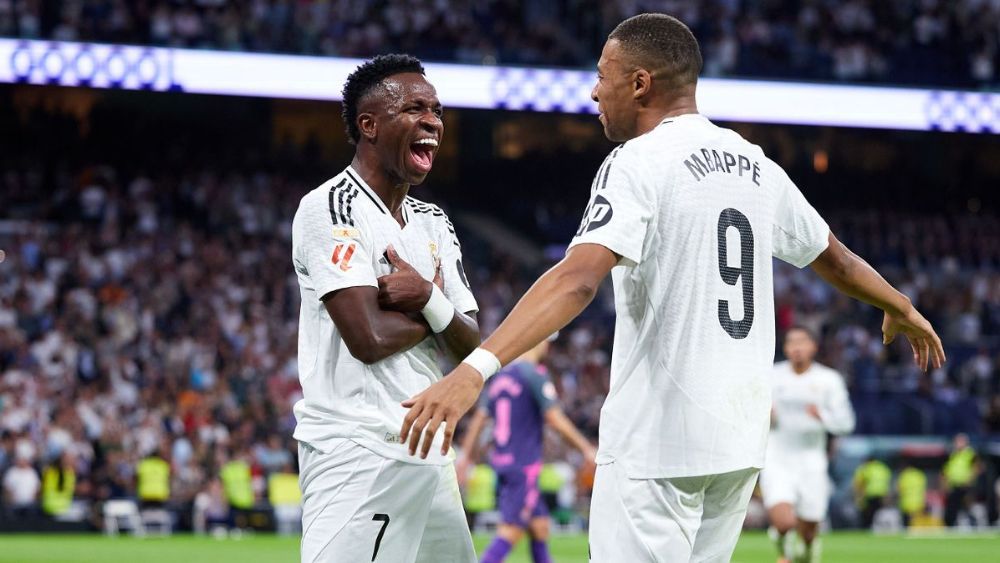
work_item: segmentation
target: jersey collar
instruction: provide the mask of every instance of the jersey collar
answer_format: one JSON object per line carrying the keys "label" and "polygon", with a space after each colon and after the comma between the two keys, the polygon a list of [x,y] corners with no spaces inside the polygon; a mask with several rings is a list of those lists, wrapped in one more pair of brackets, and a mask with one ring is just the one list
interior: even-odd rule
{"label": "jersey collar", "polygon": [[354,184],[358,186],[361,190],[376,206],[381,212],[391,216],[391,214],[385,205],[375,192],[362,180],[360,175],[349,165],[344,171]]}

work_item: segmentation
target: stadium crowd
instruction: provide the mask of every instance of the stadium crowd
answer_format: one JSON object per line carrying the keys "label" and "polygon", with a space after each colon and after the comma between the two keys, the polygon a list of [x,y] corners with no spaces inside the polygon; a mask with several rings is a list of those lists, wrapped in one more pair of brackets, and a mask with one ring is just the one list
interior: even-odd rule
{"label": "stadium crowd", "polygon": [[[313,187],[288,163],[277,168],[247,152],[235,163],[222,156],[226,149],[192,144],[186,153],[152,147],[170,134],[162,130],[158,136],[102,135],[101,116],[94,112],[87,144],[82,143],[73,116],[39,116],[5,149],[0,188],[0,330],[0,472],[4,485],[4,511],[62,510],[64,502],[44,502],[43,491],[64,491],[95,508],[106,499],[130,497],[190,514],[194,506],[206,517],[223,512],[227,504],[244,510],[273,496],[276,478],[295,473],[296,456],[291,406],[300,395],[295,360],[299,292],[289,257],[290,222],[300,196]],[[821,360],[846,375],[863,434],[1000,434],[1000,218],[987,212],[958,215],[824,210],[835,232],[900,286],[940,329],[950,359],[945,368],[925,376],[916,370],[903,341],[884,349],[873,311],[837,295],[809,272],[776,265],[778,330],[804,324],[823,336]],[[585,433],[596,439],[599,410],[607,392],[613,315],[610,287],[605,287],[587,315],[563,332],[548,361],[564,410]],[[485,334],[495,327],[538,273],[469,233],[460,232]],[[20,158],[36,132],[44,131],[46,145],[37,158]],[[162,476],[166,465],[170,484],[141,490],[141,475]],[[84,146],[105,158],[79,157]],[[101,144],[114,137],[116,150]]]}
{"label": "stadium crowd", "polygon": [[78,41],[119,42],[184,47],[365,57],[391,51],[404,51],[429,60],[535,65],[593,66],[607,32],[624,18],[647,10],[675,14],[692,28],[704,47],[706,75],[860,81],[967,86],[996,86],[1000,52],[1000,4],[987,0],[905,0],[889,2],[874,0],[677,0],[600,2],[593,0],[518,2],[510,0],[405,2],[400,0],[258,0],[247,2],[220,0],[67,0],[40,2],[33,0],[1,0],[0,5],[0,35]]}

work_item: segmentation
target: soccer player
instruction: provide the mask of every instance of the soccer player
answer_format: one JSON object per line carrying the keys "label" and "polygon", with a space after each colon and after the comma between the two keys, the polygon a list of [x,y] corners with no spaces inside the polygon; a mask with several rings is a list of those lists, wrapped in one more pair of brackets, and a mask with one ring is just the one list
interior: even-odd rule
{"label": "soccer player", "polygon": [[759,468],[763,466],[771,402],[769,378],[775,342],[772,256],[803,268],[808,265],[833,286],[884,311],[883,333],[886,344],[902,332],[911,342],[914,360],[924,370],[945,360],[939,338],[909,300],[839,241],[781,168],[737,133],[717,126],[697,112],[696,87],[702,60],[696,38],[682,22],[663,14],[643,14],[625,20],[612,31],[601,53],[594,95],[607,138],[624,143],[610,153],[596,174],[584,219],[563,260],[538,279],[494,333],[452,372],[403,404],[410,408],[400,432],[412,452],[429,455],[435,430],[443,423],[450,429],[475,402],[485,379],[573,319],[590,303],[603,279],[612,273],[617,315],[609,394],[602,409],[595,489],[592,497],[590,539],[592,562],[728,561],[734,549]]}
{"label": "soccer player", "polygon": [[[441,209],[408,196],[410,186],[422,183],[430,171],[444,131],[441,104],[418,59],[403,55],[386,55],[365,62],[348,77],[343,92],[343,112],[349,138],[356,147],[354,159],[345,170],[303,197],[293,220],[292,255],[301,293],[298,358],[303,397],[295,406],[303,504],[302,562],[474,562],[476,556],[464,517],[454,467],[447,451],[420,459],[409,456],[398,434],[406,410],[399,403],[442,377],[436,361],[441,349],[460,359],[478,344],[477,306],[463,273],[460,247],[451,224]],[[450,436],[426,436],[437,444],[450,443]]]}
{"label": "soccer player", "polygon": [[551,339],[543,341],[517,359],[489,382],[481,396],[480,405],[465,436],[457,470],[461,476],[467,471],[471,453],[488,418],[494,419],[491,463],[498,476],[497,496],[502,520],[495,537],[481,559],[481,563],[501,563],[527,530],[531,538],[531,553],[534,563],[547,563],[551,561],[547,547],[550,523],[546,504],[540,501],[538,479],[542,466],[543,424],[549,424],[571,445],[580,450],[588,464],[594,461],[596,450],[567,417],[557,403],[556,391],[541,363],[547,353]]}
{"label": "soccer player", "polygon": [[[815,337],[806,328],[794,327],[786,331],[783,348],[787,360],[774,365],[772,380],[772,400],[771,431],[767,446],[765,464],[760,476],[760,486],[772,526],[771,533],[779,551],[779,562],[787,561],[804,562],[819,561],[820,546],[817,536],[819,525],[826,517],[830,495],[827,453],[827,434],[842,435],[854,431],[855,417],[843,379],[839,373],[813,361],[818,349]],[[790,541],[794,536],[787,533],[795,529],[802,543]]]}

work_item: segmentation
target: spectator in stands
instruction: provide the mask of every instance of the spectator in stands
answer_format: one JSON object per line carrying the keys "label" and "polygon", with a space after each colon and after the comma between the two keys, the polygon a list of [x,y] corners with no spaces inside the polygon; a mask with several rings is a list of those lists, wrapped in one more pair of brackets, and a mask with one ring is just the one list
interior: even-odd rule
{"label": "spectator in stands", "polygon": [[892,475],[890,468],[882,461],[875,456],[869,456],[863,464],[859,466],[855,472],[853,480],[853,488],[856,501],[862,512],[862,528],[870,529],[874,520],[876,512],[884,506],[890,490]]}
{"label": "spectator in stands", "polygon": [[9,518],[25,518],[34,516],[37,512],[39,491],[41,483],[37,473],[31,462],[31,456],[25,453],[23,449],[16,453],[14,465],[7,469],[2,481],[6,513]]}
{"label": "spectator in stands", "polygon": [[[109,11],[93,10],[90,1],[19,2],[19,18],[0,18],[0,35],[65,40],[137,43],[176,47],[285,52],[362,57],[401,50],[428,60],[453,60],[476,64],[500,63],[593,66],[607,32],[617,23],[655,4],[628,0],[527,2],[489,0],[473,3],[436,2],[411,4],[399,0],[335,2],[308,0],[293,2],[158,2],[152,10],[145,2],[116,2]],[[705,48],[705,69],[707,74],[844,80],[967,85],[996,84],[998,59],[995,31],[1000,20],[1000,5],[981,0],[870,2],[794,2],[790,0],[763,2],[735,2],[731,0],[675,0],[658,4],[689,25]],[[43,17],[43,6],[51,6],[48,17]]]}
{"label": "spectator in stands", "polygon": [[957,434],[953,440],[952,451],[942,471],[942,481],[946,495],[945,514],[944,518],[946,526],[955,526],[960,512],[968,508],[972,499],[970,497],[972,490],[981,469],[976,451],[970,445],[968,436],[964,434]]}

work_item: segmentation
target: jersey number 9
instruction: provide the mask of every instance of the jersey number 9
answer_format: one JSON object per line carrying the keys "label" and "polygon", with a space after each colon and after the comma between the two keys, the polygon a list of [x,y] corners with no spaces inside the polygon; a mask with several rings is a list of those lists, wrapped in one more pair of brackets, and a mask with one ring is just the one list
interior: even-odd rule
{"label": "jersey number 9", "polygon": [[[718,262],[720,275],[726,284],[734,286],[742,279],[743,319],[734,322],[730,314],[729,300],[718,299],[718,318],[723,329],[734,339],[743,339],[749,334],[754,318],[754,242],[753,233],[748,218],[738,210],[728,207],[720,214],[718,224]],[[740,240],[740,267],[729,266],[728,258],[727,232],[729,227],[736,227]]]}

